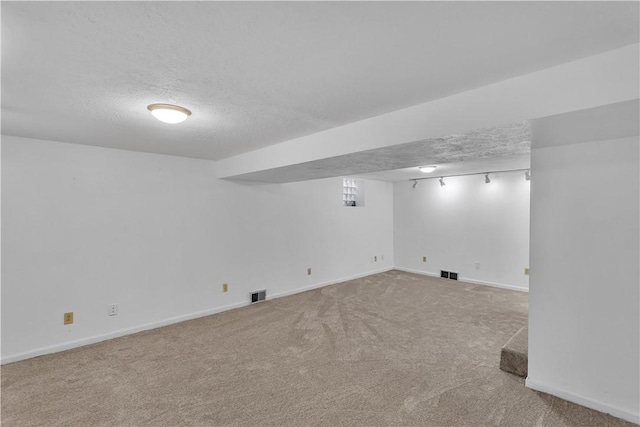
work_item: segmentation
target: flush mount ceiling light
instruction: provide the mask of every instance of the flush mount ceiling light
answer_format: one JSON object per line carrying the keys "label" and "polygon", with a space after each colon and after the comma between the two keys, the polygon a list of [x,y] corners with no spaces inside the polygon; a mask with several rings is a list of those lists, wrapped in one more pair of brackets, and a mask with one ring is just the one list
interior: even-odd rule
{"label": "flush mount ceiling light", "polygon": [[178,106],[169,104],[150,104],[147,108],[152,114],[156,118],[164,123],[173,124],[181,123],[185,120],[191,115],[191,111],[183,107]]}
{"label": "flush mount ceiling light", "polygon": [[421,167],[418,167],[419,170],[424,173],[429,173],[433,172],[436,168],[436,166],[425,166]]}

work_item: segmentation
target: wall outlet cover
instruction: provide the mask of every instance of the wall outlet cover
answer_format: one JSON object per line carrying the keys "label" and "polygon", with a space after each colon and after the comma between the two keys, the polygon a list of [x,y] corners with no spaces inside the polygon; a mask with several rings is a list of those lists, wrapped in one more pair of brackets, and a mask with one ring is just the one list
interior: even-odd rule
{"label": "wall outlet cover", "polygon": [[64,313],[64,316],[63,321],[64,325],[73,324],[73,312],[66,312],[68,313]]}
{"label": "wall outlet cover", "polygon": [[118,314],[118,305],[116,304],[110,304],[108,307],[108,315],[110,316],[114,316]]}

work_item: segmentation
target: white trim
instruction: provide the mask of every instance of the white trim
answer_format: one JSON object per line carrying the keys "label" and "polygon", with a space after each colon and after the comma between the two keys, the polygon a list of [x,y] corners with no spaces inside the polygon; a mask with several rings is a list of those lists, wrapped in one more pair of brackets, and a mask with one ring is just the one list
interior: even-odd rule
{"label": "white trim", "polygon": [[2,358],[0,364],[5,364],[19,361],[35,357],[63,351],[96,343],[115,338],[165,326],[214,314],[249,305],[251,303],[247,302],[237,303],[225,306],[192,313],[163,320],[147,323],[141,325],[123,329],[108,333],[54,345],[40,348]]}
{"label": "white trim", "polygon": [[613,416],[633,423],[640,424],[640,414],[635,414],[626,410],[603,403],[592,399],[550,386],[544,384],[531,379],[527,378],[525,382],[526,387],[538,391],[553,395],[563,399]]}
{"label": "white trim", "polygon": [[[103,334],[50,346],[38,348],[29,351],[8,356],[1,359],[0,364],[1,365],[28,359],[35,357],[59,352],[96,343],[115,338],[165,326],[207,316],[250,305],[250,301],[246,301],[196,312],[167,319],[148,323]],[[267,300],[274,299],[322,287],[392,270],[394,268],[390,267],[388,268],[380,269],[361,274],[341,278],[271,295],[267,295]]]}
{"label": "white trim", "polygon": [[440,274],[438,274],[431,272],[400,267],[397,266],[393,269],[400,271],[417,274],[427,276],[433,277],[440,278]]}
{"label": "white trim", "polygon": [[491,282],[482,281],[461,277],[460,276],[459,280],[468,283],[481,285],[494,287],[499,288],[524,292],[529,292],[529,289],[525,287],[521,287],[513,285],[503,284]]}
{"label": "white trim", "polygon": [[386,268],[375,270],[369,272],[345,277],[334,280],[323,282],[305,287],[299,288],[292,290],[278,293],[271,295],[267,295],[267,300],[279,298],[303,292],[314,289],[336,284],[360,278],[393,270],[393,267]]}
{"label": "white trim", "polygon": [[[529,292],[528,288],[505,284],[496,283],[492,282],[481,281],[462,277],[459,277],[458,281],[473,284],[488,286],[499,288],[524,292]],[[440,278],[440,274],[431,272],[399,267],[396,266],[394,269],[401,271],[417,274],[433,277]]]}

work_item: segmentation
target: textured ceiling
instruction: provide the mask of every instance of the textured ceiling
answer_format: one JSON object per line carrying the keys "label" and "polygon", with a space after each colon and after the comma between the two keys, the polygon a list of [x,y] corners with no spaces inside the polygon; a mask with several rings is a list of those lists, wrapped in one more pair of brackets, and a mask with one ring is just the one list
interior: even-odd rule
{"label": "textured ceiling", "polygon": [[531,142],[531,127],[529,122],[519,122],[496,127],[480,129],[469,132],[365,151],[277,168],[231,177],[232,179],[276,183],[299,181],[343,175],[352,175],[383,171],[394,171],[367,177],[376,179],[392,181],[422,177],[414,174],[409,177],[410,171],[395,171],[399,169],[414,167],[422,165],[448,164],[443,171],[451,170],[452,165],[458,165],[453,170],[457,173],[469,173],[472,168],[481,167],[483,171],[490,170],[528,167]]}
{"label": "textured ceiling", "polygon": [[[209,159],[220,159],[520,75],[638,41],[638,2],[12,2],[2,1],[2,130],[4,134]],[[490,151],[467,152],[453,140],[446,149],[437,140],[408,145],[396,153],[374,152],[333,160],[354,173],[406,166],[410,157],[428,146],[433,160],[489,156]],[[153,102],[177,103],[193,110],[192,118],[177,127],[155,121],[144,107]]]}

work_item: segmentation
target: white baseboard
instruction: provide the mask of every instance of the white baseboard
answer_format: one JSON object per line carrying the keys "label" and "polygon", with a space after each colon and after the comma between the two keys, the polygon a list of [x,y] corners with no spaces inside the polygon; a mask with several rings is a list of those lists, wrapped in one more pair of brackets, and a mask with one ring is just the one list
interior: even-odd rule
{"label": "white baseboard", "polygon": [[364,273],[345,277],[329,281],[319,283],[308,286],[274,294],[268,295],[268,299],[272,299],[279,298],[303,292],[314,289],[345,282],[350,280],[354,280],[360,278],[393,270],[393,267],[389,267],[371,271]]}
{"label": "white baseboard", "polygon": [[484,281],[482,281],[462,277],[458,279],[463,282],[488,286],[499,288],[524,292],[529,292],[528,288],[511,285]]}
{"label": "white baseboard", "polygon": [[609,414],[613,416],[633,423],[640,424],[640,414],[634,413],[582,396],[544,384],[529,378],[527,378],[525,382],[526,387],[538,391],[553,395],[563,399],[595,410],[601,412]]}
{"label": "white baseboard", "polygon": [[[463,277],[459,277],[458,280],[462,282],[481,285],[494,287],[499,288],[524,292],[529,292],[528,288],[511,285],[477,280]],[[432,272],[412,269],[400,267],[395,267],[394,269],[401,271],[417,274],[433,277],[439,278],[441,274]]]}
{"label": "white baseboard", "polygon": [[[103,334],[50,346],[38,348],[25,352],[12,355],[5,357],[0,360],[0,365],[2,365],[35,357],[59,352],[100,342],[140,332],[211,315],[238,308],[250,305],[250,301],[246,301],[196,312],[167,319],[148,323]],[[300,288],[289,291],[268,295],[268,299],[274,299],[302,292],[359,278],[392,270],[393,268],[389,267],[351,276],[345,277]]]}
{"label": "white baseboard", "polygon": [[417,274],[427,276],[439,278],[441,274],[438,274],[431,272],[401,267],[395,266],[394,269],[400,271]]}
{"label": "white baseboard", "polygon": [[249,305],[249,302],[242,302],[188,314],[154,322],[152,322],[129,328],[119,330],[105,334],[97,335],[90,337],[36,349],[2,358],[0,364],[6,364],[44,355],[63,351],[96,343],[115,338],[165,326],[214,314]]}

